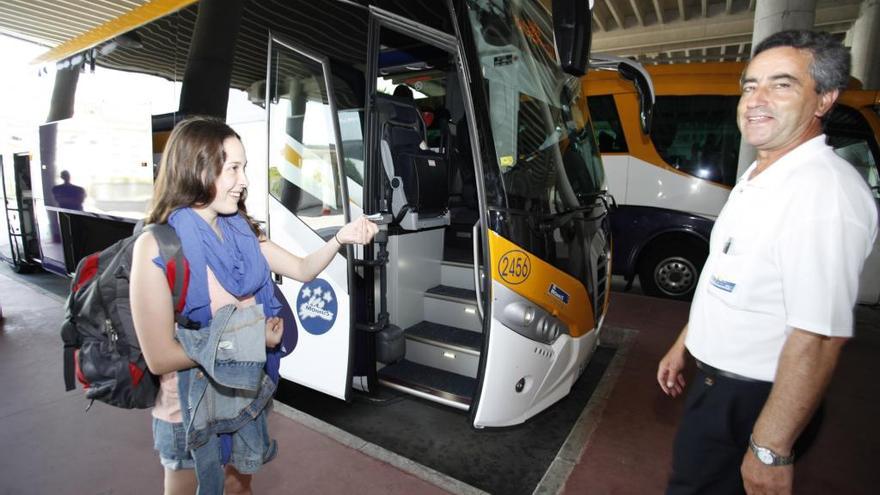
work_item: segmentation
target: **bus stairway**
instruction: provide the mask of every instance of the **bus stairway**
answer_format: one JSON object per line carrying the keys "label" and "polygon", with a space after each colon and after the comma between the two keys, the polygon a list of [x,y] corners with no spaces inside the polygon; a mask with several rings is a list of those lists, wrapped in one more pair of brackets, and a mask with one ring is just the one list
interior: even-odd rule
{"label": "bus stairway", "polygon": [[469,264],[443,262],[442,284],[429,289],[424,294],[424,308],[425,320],[405,329],[406,345],[406,359],[379,370],[380,384],[465,410],[469,409],[475,389],[483,338],[480,321],[476,313],[476,294],[473,289],[472,268]]}

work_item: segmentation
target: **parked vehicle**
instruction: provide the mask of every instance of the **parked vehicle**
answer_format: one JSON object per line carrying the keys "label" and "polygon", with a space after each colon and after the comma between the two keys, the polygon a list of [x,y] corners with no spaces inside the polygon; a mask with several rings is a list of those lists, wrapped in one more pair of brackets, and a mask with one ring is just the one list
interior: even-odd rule
{"label": "parked vehicle", "polygon": [[[651,133],[644,133],[639,126],[637,93],[630,84],[613,73],[592,72],[584,78],[583,93],[587,95],[610,190],[618,205],[612,216],[614,273],[622,275],[631,284],[637,276],[642,290],[649,295],[687,300],[691,298],[708,252],[708,241],[712,226],[736,180],[740,138],[735,117],[740,91],[739,78],[746,64],[729,62],[658,65],[646,67],[653,80],[656,96]],[[880,92],[862,90],[855,81],[841,96],[825,125],[829,143],[858,169],[878,199],[878,174],[880,123],[878,112]],[[880,303],[880,249],[876,248],[866,263],[860,283],[859,302],[869,304]]]}
{"label": "parked vehicle", "polygon": [[[248,152],[248,211],[264,223],[272,240],[294,253],[311,252],[351,219],[366,213],[384,226],[373,246],[345,249],[310,283],[279,278],[280,289],[295,310],[299,332],[295,350],[281,362],[281,377],[347,401],[353,388],[373,393],[382,385],[469,412],[474,428],[522,423],[567,395],[593,355],[609,300],[609,220],[603,169],[580,80],[589,63],[590,15],[585,0],[495,0],[439,1],[295,1],[241,0],[193,4],[174,11],[143,10],[66,43],[43,59],[59,64],[50,122],[41,127],[41,154],[32,164],[42,266],[67,275],[82,257],[128,234],[149,203],[154,170],[169,130],[187,114],[221,115],[241,135]],[[50,194],[62,171],[87,192],[81,210],[62,206]],[[90,87],[101,95],[94,102],[82,97]],[[652,92],[638,79],[643,95]],[[176,9],[188,2],[166,2]]]}

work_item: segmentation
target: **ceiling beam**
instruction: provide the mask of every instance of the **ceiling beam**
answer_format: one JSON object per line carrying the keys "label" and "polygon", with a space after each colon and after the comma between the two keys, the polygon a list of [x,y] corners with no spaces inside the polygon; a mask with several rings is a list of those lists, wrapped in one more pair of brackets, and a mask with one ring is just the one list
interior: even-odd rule
{"label": "ceiling beam", "polygon": [[613,0],[604,0],[604,1],[616,23],[619,29],[624,29],[623,19],[620,15],[613,3]]}
{"label": "ceiling beam", "polygon": [[85,50],[133,29],[148,23],[163,16],[181,9],[197,1],[198,0],[153,0],[145,4],[136,7],[122,14],[79,36],[68,40],[37,57],[30,63],[33,65],[57,61]]}
{"label": "ceiling beam", "polygon": [[639,8],[637,0],[628,0],[632,8],[638,24],[640,26],[644,26],[644,20]]}
{"label": "ceiling beam", "polygon": [[607,30],[604,23],[596,10],[593,13],[593,19],[596,23],[601,31],[605,31]]}
{"label": "ceiling beam", "polygon": [[653,0],[653,3],[659,25],[664,23],[662,8],[660,4],[660,0]]}
{"label": "ceiling beam", "polygon": [[[695,18],[686,22],[668,22],[663,25],[657,24],[594,34],[592,48],[596,51],[622,56],[636,56],[640,54],[653,52],[659,49],[666,51],[678,51],[688,48],[726,44],[751,43],[754,26],[754,12],[744,11],[730,16],[719,15],[704,19]],[[815,23],[816,28],[835,33],[846,31],[859,16],[859,3],[830,4],[816,8]],[[747,59],[749,54],[744,54]]]}

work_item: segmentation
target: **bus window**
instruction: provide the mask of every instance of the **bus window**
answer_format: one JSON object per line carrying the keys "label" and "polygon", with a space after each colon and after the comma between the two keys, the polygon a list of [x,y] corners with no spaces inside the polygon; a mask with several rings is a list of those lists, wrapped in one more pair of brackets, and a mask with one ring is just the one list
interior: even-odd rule
{"label": "bus window", "polygon": [[666,162],[675,168],[689,175],[730,186],[735,183],[740,139],[740,134],[736,124],[736,109],[738,96],[658,96],[654,111],[654,120],[651,132],[651,137],[657,151]]}
{"label": "bus window", "polygon": [[622,128],[613,95],[603,95],[588,98],[589,108],[597,138],[599,148],[601,153],[615,153],[628,151],[626,140]]}
{"label": "bus window", "polygon": [[845,105],[837,105],[825,123],[825,131],[828,138],[828,144],[834,148],[837,154],[851,163],[859,172],[871,188],[875,198],[880,198],[880,178],[877,167],[878,159],[878,151],[872,130],[859,112]]}
{"label": "bus window", "polygon": [[270,103],[269,142],[269,193],[317,233],[333,231],[344,224],[341,196],[336,181],[336,143],[323,69],[317,61],[294,55],[290,52],[279,50],[272,54],[276,59],[272,65],[271,83],[275,94]]}

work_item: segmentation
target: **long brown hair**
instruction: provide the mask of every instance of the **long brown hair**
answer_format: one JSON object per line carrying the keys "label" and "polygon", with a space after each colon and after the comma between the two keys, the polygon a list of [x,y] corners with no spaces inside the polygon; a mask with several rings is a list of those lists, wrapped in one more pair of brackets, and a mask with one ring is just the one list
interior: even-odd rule
{"label": "long brown hair", "polygon": [[[215,180],[221,172],[226,156],[222,143],[229,138],[241,139],[239,135],[222,120],[213,117],[193,116],[179,122],[170,134],[160,162],[158,175],[155,181],[152,208],[145,223],[166,223],[170,214],[176,209],[183,207],[201,207],[209,204],[216,196]],[[245,205],[246,193],[238,201],[238,210],[248,222],[255,234],[260,238],[263,234],[256,223],[247,213]]]}

